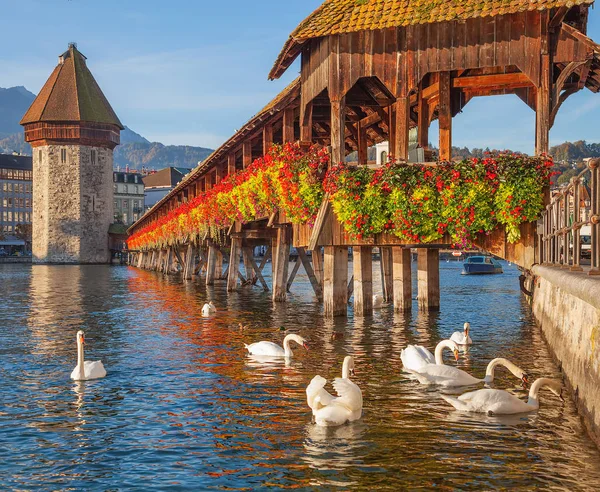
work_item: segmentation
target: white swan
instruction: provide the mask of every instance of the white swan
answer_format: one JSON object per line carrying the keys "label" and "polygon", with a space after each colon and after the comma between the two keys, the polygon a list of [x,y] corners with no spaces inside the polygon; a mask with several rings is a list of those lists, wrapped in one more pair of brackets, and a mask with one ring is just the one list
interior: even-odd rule
{"label": "white swan", "polygon": [[450,338],[450,339],[459,345],[471,345],[473,342],[469,335],[470,327],[470,323],[464,323],[464,332],[454,332]]}
{"label": "white swan", "polygon": [[290,342],[293,341],[302,346],[308,350],[307,342],[303,337],[293,334],[289,334],[284,339],[283,348],[275,343],[267,341],[262,341],[250,344],[251,345],[244,344],[245,347],[251,355],[257,355],[277,357],[292,357],[293,353],[290,347]]}
{"label": "white swan", "polygon": [[215,306],[212,301],[209,301],[209,303],[207,303],[203,306],[202,311],[202,316],[207,317],[217,312],[217,310]]}
{"label": "white swan", "polygon": [[372,303],[373,309],[381,309],[383,305],[384,301],[384,300],[383,296],[379,294],[374,294],[376,295],[373,295]]}
{"label": "white swan", "polygon": [[79,381],[98,379],[105,377],[107,373],[101,361],[92,362],[88,361],[84,361],[84,352],[85,336],[83,331],[78,331],[77,336],[77,344],[78,360],[77,365],[72,372],[70,377],[74,380]]}
{"label": "white swan", "polygon": [[494,381],[495,368],[500,365],[505,367],[514,375],[525,383],[527,383],[527,374],[513,363],[503,358],[496,358],[488,364],[485,377],[481,379],[476,378],[464,371],[453,366],[430,364],[423,367],[418,371],[408,371],[415,375],[421,384],[436,384],[447,387],[464,386],[477,384],[482,382],[486,383],[490,383]]}
{"label": "white swan", "polygon": [[533,411],[539,409],[538,393],[540,389],[546,387],[564,401],[561,394],[562,385],[560,381],[546,378],[542,378],[535,381],[531,387],[527,403],[505,390],[489,389],[483,389],[476,391],[465,393],[457,398],[444,395],[441,396],[455,408],[460,411],[467,412],[487,413],[491,415],[504,415],[522,413]]}
{"label": "white swan", "polygon": [[435,353],[435,358],[427,348],[417,345],[409,345],[401,351],[401,358],[403,365],[406,370],[419,372],[421,368],[429,364],[435,364],[444,365],[442,352],[445,347],[452,350],[457,361],[459,357],[458,346],[453,342],[449,340],[443,340],[436,346]]}
{"label": "white swan", "polygon": [[362,415],[362,393],[359,387],[349,379],[349,374],[354,372],[354,358],[348,355],[344,360],[342,378],[336,378],[332,384],[339,397],[334,397],[324,389],[326,382],[325,378],[316,375],[306,389],[308,406],[312,409],[317,425],[324,426],[337,426],[360,419]]}

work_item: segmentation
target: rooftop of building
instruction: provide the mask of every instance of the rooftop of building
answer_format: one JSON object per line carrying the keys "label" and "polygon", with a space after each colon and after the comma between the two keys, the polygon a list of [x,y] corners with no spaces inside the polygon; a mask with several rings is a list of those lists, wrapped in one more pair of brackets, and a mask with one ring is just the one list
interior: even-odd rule
{"label": "rooftop of building", "polygon": [[136,172],[117,171],[113,171],[114,182],[117,183],[139,184],[143,184],[143,178],[142,174],[136,171]]}
{"label": "rooftop of building", "polygon": [[67,51],[59,56],[59,63],[20,122],[23,125],[40,122],[56,123],[67,122],[82,122],[115,125],[122,130],[124,128],[87,66],[85,56],[79,52],[75,43],[70,43]]}
{"label": "rooftop of building", "polygon": [[192,169],[187,168],[169,167],[143,177],[143,181],[146,188],[169,187],[174,187],[182,181],[186,175],[192,171]]}
{"label": "rooftop of building", "polygon": [[410,25],[439,23],[450,21],[462,21],[473,18],[498,16],[536,10],[540,11],[561,7],[572,7],[578,5],[591,5],[595,0],[419,0],[326,0],[323,4],[304,20],[289,36],[269,75],[270,80],[279,78],[293,62],[300,53],[302,44],[310,39],[338,34],[403,27]]}
{"label": "rooftop of building", "polygon": [[28,156],[9,154],[0,154],[0,168],[5,169],[30,170],[32,170],[32,157]]}

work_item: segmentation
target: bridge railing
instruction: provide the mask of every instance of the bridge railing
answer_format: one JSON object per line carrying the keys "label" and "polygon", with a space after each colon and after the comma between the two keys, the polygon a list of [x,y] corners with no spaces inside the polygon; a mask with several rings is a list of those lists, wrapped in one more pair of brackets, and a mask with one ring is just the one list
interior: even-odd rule
{"label": "bridge railing", "polygon": [[[571,182],[552,197],[539,223],[540,243],[540,257],[543,264],[569,268],[574,271],[583,271],[581,260],[583,251],[590,253],[590,275],[600,275],[600,159],[591,159],[584,170],[570,181]],[[589,185],[589,205],[583,186],[584,182]],[[590,227],[590,234],[582,235],[582,227]],[[585,239],[585,249],[582,248],[582,239]]]}

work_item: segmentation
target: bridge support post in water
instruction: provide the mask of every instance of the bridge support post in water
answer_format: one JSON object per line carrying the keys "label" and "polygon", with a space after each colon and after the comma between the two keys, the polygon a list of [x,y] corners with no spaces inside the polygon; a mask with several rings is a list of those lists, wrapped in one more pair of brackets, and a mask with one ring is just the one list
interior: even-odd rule
{"label": "bridge support post in water", "polygon": [[183,274],[184,280],[191,280],[193,272],[193,260],[196,253],[196,249],[192,242],[190,243],[187,248],[185,255],[183,270]]}
{"label": "bridge support post in water", "polygon": [[391,302],[393,299],[393,269],[392,248],[388,247],[380,247],[380,256],[381,276],[383,295],[385,302]]}
{"label": "bridge support post in water", "polygon": [[420,308],[426,310],[437,310],[440,308],[439,265],[439,249],[431,248],[420,248],[418,251],[418,299]]}
{"label": "bridge support post in water", "polygon": [[412,310],[412,267],[411,263],[412,257],[411,250],[399,247],[392,247],[393,263],[393,280],[394,302],[394,308],[395,312],[403,312]]}
{"label": "bridge support post in water", "polygon": [[[207,270],[206,277],[206,285],[209,286],[214,285],[215,275],[217,264],[217,251],[216,246],[210,245],[208,249],[208,254],[206,272]],[[221,274],[221,272],[218,273]]]}
{"label": "bridge support post in water", "polygon": [[347,316],[348,292],[348,251],[347,247],[333,246],[326,246],[324,249],[324,309],[325,315],[329,317],[340,316]]}
{"label": "bridge support post in water", "polygon": [[224,258],[223,253],[219,250],[217,248],[215,255],[215,269],[216,271],[215,276],[215,280],[222,280],[226,278],[224,275],[223,268],[223,262]]}
{"label": "bridge support post in water", "polygon": [[244,265],[246,280],[250,282],[253,286],[256,282],[256,275],[253,268],[251,259],[253,256],[253,248],[247,247],[242,247],[242,257]]}
{"label": "bridge support post in water", "polygon": [[290,232],[287,226],[280,226],[277,231],[276,246],[274,247],[275,255],[273,266],[273,302],[286,302],[288,277],[289,261],[291,247]]}
{"label": "bridge support post in water", "polygon": [[323,289],[324,267],[324,262],[323,251],[321,247],[317,247],[312,253],[312,264],[315,276],[315,277],[321,288],[321,292]]}
{"label": "bridge support post in water", "polygon": [[229,271],[227,285],[227,291],[230,292],[235,291],[237,287],[239,273],[240,255],[241,251],[242,239],[234,237],[231,240],[231,249],[229,267]]}
{"label": "bridge support post in water", "polygon": [[372,313],[373,309],[372,263],[372,246],[358,246],[353,248],[353,263],[354,285],[354,313],[360,315],[367,315]]}

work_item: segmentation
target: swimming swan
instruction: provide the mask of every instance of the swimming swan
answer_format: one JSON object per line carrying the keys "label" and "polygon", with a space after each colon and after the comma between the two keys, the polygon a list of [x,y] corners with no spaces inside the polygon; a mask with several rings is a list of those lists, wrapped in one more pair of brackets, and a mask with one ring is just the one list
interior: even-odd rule
{"label": "swimming swan", "polygon": [[482,382],[486,383],[490,383],[494,381],[495,368],[500,365],[505,367],[514,375],[525,383],[527,382],[527,374],[522,370],[511,362],[503,358],[496,358],[488,364],[485,377],[481,379],[476,378],[464,371],[453,366],[430,364],[423,367],[418,371],[408,371],[415,375],[421,384],[436,384],[447,387],[465,386],[477,384]]}
{"label": "swimming swan", "polygon": [[293,334],[289,334],[284,338],[283,347],[268,341],[262,341],[251,344],[250,345],[244,344],[245,347],[251,355],[257,355],[277,357],[292,357],[293,353],[290,347],[290,342],[293,341],[302,346],[308,351],[308,346],[306,340],[301,336]]}
{"label": "swimming swan", "polygon": [[92,362],[88,361],[84,361],[84,352],[85,336],[83,331],[78,331],[77,336],[77,346],[78,360],[77,365],[72,372],[70,377],[74,380],[81,381],[99,379],[105,377],[107,373],[101,361]]}
{"label": "swimming swan", "polygon": [[443,349],[447,348],[452,350],[457,361],[458,361],[459,354],[457,345],[453,342],[449,340],[443,340],[436,346],[435,353],[435,358],[427,348],[417,345],[409,345],[401,351],[401,358],[403,365],[406,370],[419,372],[421,368],[429,364],[436,364],[443,365]]}
{"label": "swimming swan", "polygon": [[209,303],[207,303],[203,306],[202,311],[202,316],[207,317],[217,312],[217,310],[215,306],[212,301],[209,301]]}
{"label": "swimming swan", "polygon": [[354,368],[354,358],[348,355],[344,360],[342,372],[342,378],[335,378],[333,385],[338,397],[334,397],[328,392],[324,388],[327,381],[319,375],[315,376],[309,385],[306,390],[308,404],[312,411],[317,425],[322,426],[337,426],[360,419],[362,415],[362,393],[359,387],[349,379],[350,374],[353,374]]}
{"label": "swimming swan", "polygon": [[469,335],[470,327],[470,323],[464,323],[464,332],[454,332],[450,338],[450,339],[459,345],[471,345],[473,342]]}
{"label": "swimming swan", "polygon": [[542,378],[535,381],[531,387],[527,403],[505,390],[489,389],[483,389],[476,391],[465,393],[457,398],[444,395],[441,396],[456,409],[465,412],[470,412],[487,413],[490,415],[505,415],[529,412],[539,409],[538,393],[541,388],[547,388],[564,401],[561,392],[562,385],[560,381],[546,378]]}

